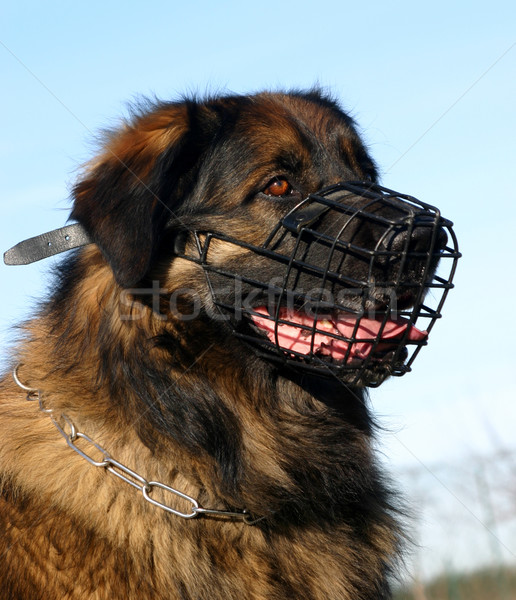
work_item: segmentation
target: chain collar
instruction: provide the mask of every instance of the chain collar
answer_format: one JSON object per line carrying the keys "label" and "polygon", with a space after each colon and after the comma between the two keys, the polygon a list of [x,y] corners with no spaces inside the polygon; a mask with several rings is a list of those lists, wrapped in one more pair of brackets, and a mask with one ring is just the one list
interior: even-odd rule
{"label": "chain collar", "polygon": [[[238,511],[229,511],[203,508],[196,499],[172,487],[157,481],[150,481],[125,465],[112,458],[109,452],[86,434],[78,430],[69,417],[64,414],[56,415],[53,409],[46,408],[42,396],[41,390],[27,386],[19,379],[18,374],[19,364],[13,370],[12,374],[15,382],[21,389],[27,392],[27,400],[33,401],[38,400],[39,410],[48,416],[53,424],[66,441],[68,446],[91,465],[98,468],[102,468],[138,490],[146,501],[163,510],[185,519],[190,519],[200,516],[209,516],[240,520],[249,525],[255,524],[266,517],[254,518],[246,510]],[[191,504],[189,512],[184,512],[165,503],[160,502],[151,497],[156,487]],[[77,446],[78,440],[82,440],[82,444],[90,447],[90,451],[98,451],[101,455],[101,459],[97,460],[89,454]]]}

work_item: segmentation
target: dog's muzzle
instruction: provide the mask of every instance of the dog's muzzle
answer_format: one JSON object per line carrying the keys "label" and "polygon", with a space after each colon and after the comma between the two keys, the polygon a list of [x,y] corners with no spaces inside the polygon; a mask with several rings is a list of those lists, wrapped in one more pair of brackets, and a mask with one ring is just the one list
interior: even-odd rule
{"label": "dog's muzzle", "polygon": [[[437,209],[418,200],[370,183],[338,183],[309,196],[281,217],[263,242],[256,244],[216,231],[187,230],[195,242],[193,253],[175,252],[180,256],[201,265],[206,276],[214,309],[210,315],[229,323],[235,336],[251,345],[258,355],[285,368],[309,371],[316,375],[331,376],[353,384],[377,386],[389,375],[401,376],[409,370],[440,314],[450,288],[460,254],[451,222],[441,216]],[[4,263],[14,265],[27,264],[92,242],[82,225],[76,223],[20,242],[4,254]]]}
{"label": "dog's muzzle", "polygon": [[[411,366],[441,313],[443,304],[450,288],[460,254],[451,222],[441,216],[437,209],[418,200],[369,183],[341,183],[310,195],[282,217],[261,245],[254,245],[224,234],[206,231],[195,233],[198,255],[195,259],[204,269],[213,301],[221,318],[229,322],[236,337],[252,345],[257,354],[286,368],[309,371],[316,375],[331,376],[353,384],[377,386],[389,375],[400,376],[411,370]],[[230,244],[234,252],[226,253],[239,258],[223,263],[212,259],[212,246]]]}

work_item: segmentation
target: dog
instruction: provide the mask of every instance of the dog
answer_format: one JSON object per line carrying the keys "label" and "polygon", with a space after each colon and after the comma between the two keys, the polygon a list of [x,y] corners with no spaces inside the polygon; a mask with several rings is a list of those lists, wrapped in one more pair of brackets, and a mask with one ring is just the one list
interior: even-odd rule
{"label": "dog", "polygon": [[[366,388],[408,371],[441,309],[458,257],[452,225],[429,206],[379,186],[377,169],[351,117],[329,96],[316,90],[143,103],[115,130],[107,134],[98,155],[84,168],[73,190],[72,226],[33,239],[6,253],[6,262],[19,264],[71,249],[57,268],[53,290],[35,316],[23,326],[23,334],[0,385],[0,524],[0,587],[4,600],[121,599],[185,600],[388,599],[405,543],[399,503],[372,451],[375,428]],[[430,287],[443,300],[433,311],[423,301]],[[446,259],[451,266],[449,276],[435,274]]]}

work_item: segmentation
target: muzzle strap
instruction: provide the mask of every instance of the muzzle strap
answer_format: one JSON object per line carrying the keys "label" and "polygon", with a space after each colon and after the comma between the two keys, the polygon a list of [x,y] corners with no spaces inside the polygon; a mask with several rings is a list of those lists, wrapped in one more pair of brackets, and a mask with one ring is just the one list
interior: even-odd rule
{"label": "muzzle strap", "polygon": [[65,251],[92,243],[92,241],[82,225],[75,223],[25,240],[15,245],[4,253],[4,263],[7,265],[26,265],[49,257]]}
{"label": "muzzle strap", "polygon": [[329,206],[315,204],[313,205],[309,205],[303,208],[301,212],[293,211],[289,212],[281,221],[281,224],[289,231],[296,234],[300,233],[302,229],[311,226],[327,212],[331,209]]}

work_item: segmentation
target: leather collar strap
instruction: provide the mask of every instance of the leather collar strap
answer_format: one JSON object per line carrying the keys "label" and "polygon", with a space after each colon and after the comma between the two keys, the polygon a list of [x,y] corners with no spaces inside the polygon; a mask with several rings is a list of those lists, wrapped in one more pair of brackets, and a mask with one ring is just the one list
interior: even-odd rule
{"label": "leather collar strap", "polygon": [[32,263],[65,251],[92,243],[92,241],[83,227],[78,222],[25,240],[17,244],[4,253],[4,263],[7,265],[24,265]]}

